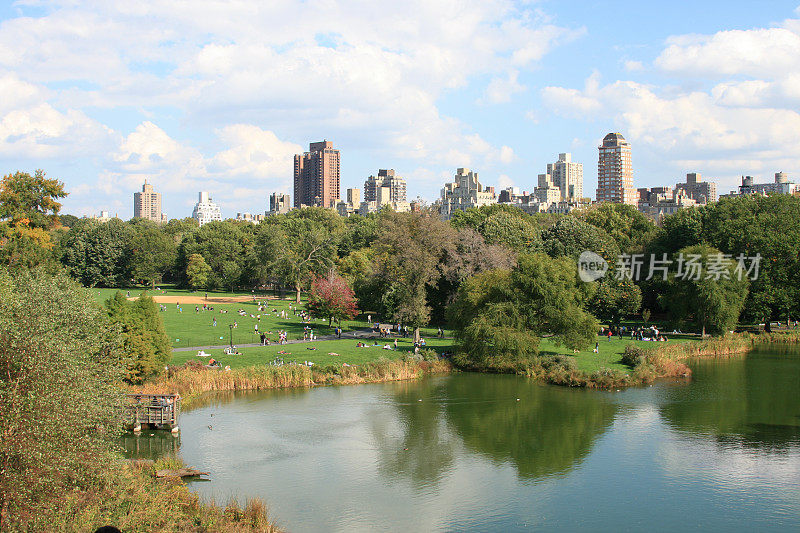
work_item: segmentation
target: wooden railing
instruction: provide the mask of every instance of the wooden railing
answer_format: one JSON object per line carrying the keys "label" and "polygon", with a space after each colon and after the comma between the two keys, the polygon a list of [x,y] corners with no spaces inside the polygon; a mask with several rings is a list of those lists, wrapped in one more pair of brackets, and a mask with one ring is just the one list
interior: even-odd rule
{"label": "wooden railing", "polygon": [[126,424],[132,427],[135,431],[141,428],[144,423],[155,429],[169,429],[173,431],[177,431],[180,412],[180,396],[176,394],[159,395],[147,394],[128,394],[128,404],[126,408]]}

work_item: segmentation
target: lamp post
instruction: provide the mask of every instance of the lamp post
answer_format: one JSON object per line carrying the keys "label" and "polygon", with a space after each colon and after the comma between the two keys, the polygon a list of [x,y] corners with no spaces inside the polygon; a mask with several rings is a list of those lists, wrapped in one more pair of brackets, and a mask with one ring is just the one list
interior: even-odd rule
{"label": "lamp post", "polygon": [[232,354],[233,350],[232,333],[234,327],[233,324],[229,324],[230,332],[229,340],[230,342],[230,350]]}

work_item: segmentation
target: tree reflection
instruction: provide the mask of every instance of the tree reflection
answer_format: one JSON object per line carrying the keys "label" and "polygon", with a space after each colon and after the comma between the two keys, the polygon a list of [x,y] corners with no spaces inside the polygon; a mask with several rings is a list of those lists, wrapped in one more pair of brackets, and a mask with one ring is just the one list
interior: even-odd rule
{"label": "tree reflection", "polygon": [[444,473],[449,471],[454,461],[456,443],[448,430],[443,416],[442,397],[443,384],[448,378],[436,378],[415,382],[403,382],[394,384],[393,398],[397,416],[395,420],[388,420],[384,417],[375,418],[371,423],[373,437],[376,441],[379,457],[379,470],[382,475],[391,478],[399,476],[407,477],[418,486],[433,484],[439,481]]}
{"label": "tree reflection", "polygon": [[609,427],[618,407],[598,392],[539,385],[531,381],[513,376],[488,376],[484,375],[446,381],[445,394],[450,400],[445,409],[448,421],[469,448],[498,462],[511,461],[521,477],[538,479],[542,477],[565,473],[588,454],[597,438]]}
{"label": "tree reflection", "polygon": [[783,449],[800,443],[800,404],[797,400],[800,387],[800,359],[795,348],[791,350],[771,348],[768,352],[762,351],[727,360],[699,360],[692,363],[693,383],[690,390],[675,390],[671,399],[660,408],[662,416],[675,429],[693,434],[711,434],[722,444],[738,443],[750,447],[769,449]]}
{"label": "tree reflection", "polygon": [[451,468],[462,442],[470,450],[499,462],[511,462],[523,478],[537,478],[566,472],[588,454],[595,441],[610,425],[618,408],[601,393],[541,385],[517,376],[506,376],[465,374],[413,383],[398,384],[393,397],[398,415],[395,421],[379,417],[372,421],[372,429],[379,451],[379,470],[389,477],[405,476],[419,484],[435,483]]}

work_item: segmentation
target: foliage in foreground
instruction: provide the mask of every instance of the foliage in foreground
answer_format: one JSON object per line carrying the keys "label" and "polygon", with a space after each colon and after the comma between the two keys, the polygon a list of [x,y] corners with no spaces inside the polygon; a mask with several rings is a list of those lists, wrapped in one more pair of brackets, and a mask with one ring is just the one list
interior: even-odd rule
{"label": "foliage in foreground", "polygon": [[197,494],[190,492],[184,483],[178,480],[154,479],[154,471],[162,467],[173,468],[178,465],[161,464],[165,460],[160,460],[153,464],[115,464],[103,481],[87,490],[74,489],[62,495],[58,506],[35,518],[35,526],[41,531],[88,532],[104,525],[112,525],[127,533],[143,533],[155,531],[184,532],[219,532],[224,533],[255,532],[264,533],[278,531],[270,522],[266,506],[260,499],[248,499],[243,507],[234,500],[223,507],[212,504],[203,504]]}
{"label": "foliage in foreground", "polygon": [[23,272],[13,277],[0,271],[0,367],[3,373],[0,382],[0,529],[16,530],[23,529],[46,509],[58,504],[57,497],[70,489],[87,490],[105,475],[106,463],[111,460],[110,440],[120,428],[121,392],[116,385],[121,375],[116,336],[105,315],[86,292],[65,275],[50,277],[39,272]]}

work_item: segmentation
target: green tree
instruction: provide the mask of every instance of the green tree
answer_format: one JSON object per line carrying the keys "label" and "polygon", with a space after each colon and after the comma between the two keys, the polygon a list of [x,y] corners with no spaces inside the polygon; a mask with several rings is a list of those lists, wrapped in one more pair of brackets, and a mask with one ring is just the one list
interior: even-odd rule
{"label": "green tree", "polygon": [[112,323],[118,327],[121,332],[124,352],[127,356],[125,380],[131,383],[140,383],[146,379],[161,372],[171,356],[171,345],[165,331],[163,321],[153,299],[144,293],[137,300],[129,301],[118,291],[106,301],[106,307]]}
{"label": "green tree", "polygon": [[623,317],[638,313],[642,300],[642,291],[633,281],[627,278],[619,279],[613,276],[600,282],[590,300],[589,308],[595,316],[612,324],[618,325]]}
{"label": "green tree", "polygon": [[606,202],[584,212],[579,216],[586,222],[603,230],[616,241],[620,249],[627,252],[640,251],[646,243],[650,241],[657,230],[657,225],[632,205]]}
{"label": "green tree", "polygon": [[570,257],[576,259],[584,251],[592,251],[600,255],[612,265],[616,263],[620,250],[615,240],[609,236],[606,231],[573,217],[564,217],[542,233],[543,250],[552,257]]}
{"label": "green tree", "polygon": [[131,225],[128,239],[126,243],[126,257],[128,261],[129,270],[134,279],[148,282],[154,289],[157,282],[161,281],[165,273],[175,262],[177,255],[177,246],[172,237],[166,234],[158,224],[148,220],[136,219]]}
{"label": "green tree", "polygon": [[16,270],[29,268],[35,265],[53,263],[52,251],[53,245],[49,231],[58,226],[58,215],[61,205],[57,200],[66,196],[63,183],[50,179],[46,179],[43,171],[37,170],[33,176],[22,172],[18,172],[4,176],[0,182],[0,264],[8,266]]}
{"label": "green tree", "polygon": [[448,250],[453,246],[456,232],[450,225],[440,220],[436,213],[402,213],[386,212],[381,214],[381,224],[379,236],[375,246],[376,261],[375,276],[380,280],[381,314],[389,319],[411,326],[414,330],[414,339],[419,340],[419,329],[430,321],[431,306],[428,301],[428,290],[434,287],[446,269],[445,260]]}
{"label": "green tree", "polygon": [[[695,273],[692,269],[684,266],[685,275],[671,274],[667,292],[661,297],[662,305],[667,309],[674,323],[693,325],[701,330],[703,336],[708,332],[715,334],[722,334],[734,328],[742,311],[748,290],[748,281],[746,277],[739,279],[735,273],[736,262],[723,258],[721,251],[706,245],[696,245],[678,251],[687,261],[694,256],[703,269]],[[721,267],[719,272],[728,272],[717,276],[708,268],[714,262]]]}
{"label": "green tree", "polygon": [[97,485],[111,459],[113,438],[120,430],[121,392],[117,384],[121,375],[120,354],[117,336],[107,317],[89,294],[63,273],[52,277],[38,271],[20,272],[13,277],[0,271],[0,370],[0,491],[0,531],[46,530],[47,524],[29,525],[48,510],[63,504],[62,497],[65,492]]}
{"label": "green tree", "polygon": [[36,170],[34,176],[27,173],[18,172],[4,176],[0,184],[0,220],[9,221],[16,224],[26,221],[25,225],[32,228],[50,229],[58,224],[58,214],[62,205],[56,200],[68,196],[64,191],[64,184],[58,180],[45,178],[45,173],[41,170]]}
{"label": "green tree", "polygon": [[703,231],[704,241],[736,259],[740,255],[753,258],[757,253],[761,258],[757,279],[752,281],[745,305],[745,318],[751,321],[768,323],[772,320],[787,319],[800,316],[800,256],[796,253],[800,246],[800,198],[788,195],[775,194],[767,197],[756,195],[734,198],[725,198],[703,210]]}
{"label": "green tree", "polygon": [[69,272],[85,286],[91,287],[98,286],[112,287],[126,285],[130,278],[125,257],[129,226],[116,218],[104,223],[88,219],[77,222],[59,241],[60,259]]}
{"label": "green tree", "polygon": [[242,279],[230,280],[223,271],[224,263],[231,262],[236,264],[242,277],[248,272],[248,263],[252,260],[255,243],[255,235],[256,229],[253,224],[247,222],[225,221],[207,223],[199,229],[185,232],[178,248],[178,257],[176,263],[176,273],[181,276],[181,284],[188,286],[188,281],[185,276],[189,258],[193,254],[197,253],[202,255],[207,264],[211,267],[213,274],[210,279],[208,289],[220,286],[240,285],[250,280]]}
{"label": "green tree", "polygon": [[205,261],[202,255],[198,254],[192,254],[189,258],[188,264],[186,270],[186,279],[187,277],[189,287],[194,290],[208,287],[209,279],[212,272],[210,267]]}
{"label": "green tree", "polygon": [[598,326],[597,321],[583,309],[588,296],[586,285],[578,280],[576,264],[568,258],[553,259],[543,254],[521,255],[517,266],[511,270],[493,270],[471,277],[460,288],[457,299],[447,313],[459,346],[459,358],[466,365],[490,368],[512,368],[516,365],[524,364],[537,353],[540,338],[547,336],[559,344],[576,349],[586,348],[594,340]]}
{"label": "green tree", "polygon": [[[276,227],[264,240],[258,259],[264,263],[273,265],[273,269],[284,282],[295,289],[296,303],[300,302],[302,290],[308,288],[313,280],[327,271],[334,264],[338,242],[344,230],[344,224],[339,215],[328,209],[310,207],[292,211],[285,216],[272,219],[267,223]],[[265,227],[264,232],[270,231]]]}
{"label": "green tree", "polygon": [[500,204],[493,204],[477,208],[472,208],[465,211],[457,211],[451,220],[451,226],[461,230],[470,228],[478,232],[485,240],[489,244],[503,245],[520,252],[530,252],[541,251],[541,231],[539,226],[532,217],[515,206]]}

